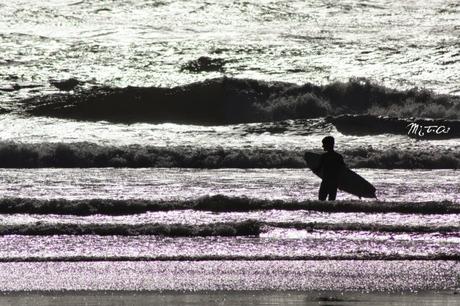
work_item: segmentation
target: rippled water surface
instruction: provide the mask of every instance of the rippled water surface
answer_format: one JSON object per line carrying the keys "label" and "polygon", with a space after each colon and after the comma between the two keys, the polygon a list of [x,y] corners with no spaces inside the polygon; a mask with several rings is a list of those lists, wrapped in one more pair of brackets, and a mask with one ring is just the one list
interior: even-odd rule
{"label": "rippled water surface", "polygon": [[[454,261],[443,262],[429,261],[280,261],[250,261],[148,262],[94,262],[74,263],[62,262],[40,263],[0,263],[0,276],[3,280],[0,289],[4,291],[33,291],[42,290],[49,291],[64,290],[100,291],[125,290],[141,294],[141,290],[154,291],[197,291],[201,292],[220,291],[257,291],[282,291],[286,290],[307,292],[318,291],[354,292],[359,291],[414,292],[428,290],[447,290],[458,285],[459,265]],[[453,304],[458,300],[452,299]],[[408,302],[414,301],[408,298]]]}
{"label": "rippled water surface", "polygon": [[[160,1],[22,1],[0,1],[0,50],[3,56],[0,60],[0,75],[3,88],[10,88],[14,83],[35,84],[41,87],[5,94],[10,99],[27,96],[38,91],[51,90],[48,80],[75,77],[93,83],[116,85],[176,85],[222,74],[270,80],[323,83],[333,80],[346,80],[351,77],[366,77],[393,87],[422,87],[441,92],[458,93],[460,54],[458,48],[460,33],[460,8],[456,1],[439,0],[433,1],[369,1],[348,0],[337,3],[323,0],[307,1],[178,1],[174,0]],[[201,56],[209,56],[226,60],[224,71],[197,75],[181,71],[180,66]]]}
{"label": "rippled water surface", "polygon": [[[114,199],[161,199],[165,200],[182,199],[192,199],[208,195],[246,196],[250,198],[295,200],[316,199],[320,181],[309,169],[218,169],[214,170],[169,168],[120,169],[108,168],[90,169],[0,169],[0,192],[5,197],[24,197],[48,199],[56,198],[77,199],[97,198]],[[401,202],[408,201],[439,201],[448,200],[460,203],[460,186],[458,182],[459,175],[457,170],[406,170],[358,169],[357,173],[363,176],[377,188],[377,196],[380,200]],[[338,199],[359,199],[356,197],[339,191]]]}
{"label": "rippled water surface", "polygon": [[313,232],[288,230],[281,234],[279,230],[265,232],[261,238],[250,238],[242,237],[232,238],[220,237],[198,238],[173,238],[149,236],[137,236],[133,237],[119,236],[68,236],[64,235],[43,237],[23,236],[10,236],[0,237],[0,242],[3,246],[0,252],[0,260],[28,260],[32,261],[47,260],[94,260],[98,259],[125,260],[168,259],[172,260],[227,259],[238,259],[255,260],[263,258],[270,259],[305,259],[346,258],[350,259],[388,257],[411,258],[416,257],[427,258],[445,255],[459,256],[460,238],[436,234],[392,234],[363,232],[359,234],[352,232],[317,231]]}
{"label": "rippled water surface", "polygon": [[[277,259],[362,258],[418,258],[422,259],[459,258],[459,214],[429,214],[342,212],[322,212],[303,210],[283,210],[281,205],[278,209],[243,212],[219,212],[180,210],[139,213],[118,216],[98,215],[82,216],[26,213],[0,215],[0,224],[3,229],[14,226],[34,234],[42,225],[60,232],[70,225],[107,227],[108,231],[115,230],[123,235],[93,236],[65,235],[41,236],[7,235],[0,238],[0,260],[105,260],[184,259],[199,260],[212,258],[253,260],[266,258]],[[320,180],[305,169],[220,169],[216,170],[159,168],[155,169],[110,169],[2,169],[0,173],[0,189],[3,196],[48,199],[89,199],[93,198],[120,199],[185,200],[216,194],[264,199],[296,200],[315,199]],[[450,200],[460,204],[457,170],[394,170],[360,169],[359,173],[371,181],[377,188],[380,200],[389,200],[404,203],[410,201],[437,201]],[[219,237],[171,238],[159,236],[125,236],[129,227],[156,224],[163,226],[178,224],[189,226],[207,226],[218,223],[233,224],[256,219],[262,226],[260,235],[249,237]],[[339,199],[353,199],[350,195],[339,193]]]}
{"label": "rippled water surface", "polygon": [[365,149],[370,148],[382,150],[397,149],[436,151],[441,149],[454,150],[460,150],[460,141],[456,138],[448,140],[417,140],[404,135],[408,130],[402,131],[403,135],[394,135],[386,134],[362,136],[354,136],[344,135],[338,132],[333,125],[326,123],[323,118],[306,120],[288,120],[283,126],[287,131],[271,134],[268,123],[259,123],[219,126],[209,126],[174,124],[170,123],[160,124],[116,124],[105,122],[83,122],[79,121],[37,117],[19,117],[12,115],[0,115],[0,139],[4,141],[25,142],[23,143],[60,142],[68,143],[77,142],[88,142],[111,146],[137,144],[163,147],[168,146],[188,146],[210,148],[220,147],[225,148],[303,150],[321,149],[321,139],[327,135],[333,135],[336,139],[338,151],[349,149]]}
{"label": "rippled water surface", "polygon": [[[251,78],[260,81],[325,84],[350,78],[370,78],[376,84],[399,89],[415,87],[459,96],[460,72],[460,3],[453,1],[0,1],[0,154],[5,160],[22,161],[29,156],[66,160],[66,150],[58,151],[55,155],[48,143],[71,143],[86,150],[75,149],[72,154],[85,154],[99,145],[101,158],[108,146],[132,145],[133,152],[141,147],[246,150],[279,150],[284,154],[319,149],[324,135],[334,135],[339,152],[355,151],[353,157],[366,158],[361,153],[381,150],[379,157],[388,169],[401,159],[411,159],[409,151],[420,158],[404,164],[429,166],[431,153],[436,166],[452,168],[439,170],[358,169],[355,171],[376,186],[378,201],[396,202],[397,209],[366,211],[366,205],[380,205],[339,191],[338,199],[356,200],[341,210],[284,209],[283,205],[291,201],[316,200],[320,181],[309,169],[80,168],[0,169],[0,290],[444,290],[459,287],[460,214],[450,211],[435,211],[460,205],[459,170],[453,170],[460,140],[416,140],[405,136],[406,130],[393,134],[346,136],[322,118],[283,121],[281,129],[273,122],[221,126],[179,125],[181,124],[118,124],[25,116],[23,98],[59,92],[52,82],[58,80],[77,78],[84,89],[94,85],[119,86],[165,86],[167,88],[215,77]],[[129,206],[132,200],[188,201],[219,194],[227,197],[205,198],[216,208],[212,201],[237,201],[240,196],[258,200],[281,200],[275,208],[246,211],[186,209],[155,211],[127,209],[125,215],[104,215],[104,209],[87,208],[63,209],[62,205],[80,205],[61,200],[50,214],[45,200],[106,199],[96,205],[106,205],[110,200],[126,200],[123,204]],[[218,71],[190,72],[183,65],[204,55],[223,62]],[[409,213],[404,205],[418,206]],[[434,201],[426,208],[419,202]]]}

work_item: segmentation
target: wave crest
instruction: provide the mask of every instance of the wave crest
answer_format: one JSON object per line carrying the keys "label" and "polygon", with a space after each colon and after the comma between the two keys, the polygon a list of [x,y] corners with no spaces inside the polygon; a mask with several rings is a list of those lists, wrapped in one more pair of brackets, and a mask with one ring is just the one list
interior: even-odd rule
{"label": "wave crest", "polygon": [[320,230],[337,231],[341,230],[352,231],[360,231],[383,232],[397,233],[401,232],[410,233],[432,233],[436,232],[445,233],[453,233],[457,234],[460,233],[460,226],[436,226],[414,225],[396,225],[374,224],[352,223],[345,223],[341,224],[331,223],[318,223],[314,222],[310,223],[290,222],[272,222],[265,225],[281,228],[292,228],[312,231],[315,230]]}
{"label": "wave crest", "polygon": [[387,88],[365,79],[352,79],[348,82],[336,82],[321,86],[311,84],[299,85],[288,83],[271,83],[248,79],[235,79],[223,77],[171,88],[147,87],[136,87],[118,88],[100,87],[89,89],[82,89],[73,94],[56,94],[30,98],[21,102],[28,114],[85,120],[105,120],[115,122],[170,122],[204,124],[223,124],[307,118],[313,118],[326,115],[357,114],[390,115],[400,117],[419,117],[460,119],[460,97],[449,95],[439,95],[423,89],[414,89],[403,91]]}
{"label": "wave crest", "polygon": [[[28,144],[9,142],[2,142],[0,146],[0,167],[7,168],[35,168],[44,167],[77,168],[100,167],[129,167],[133,168],[148,167],[155,167],[206,168],[210,169],[219,168],[305,168],[304,151],[296,151],[261,149],[241,149],[174,147],[169,148],[134,145],[117,147],[113,146],[103,146],[90,143],[50,143]],[[351,168],[413,169],[460,169],[460,153],[454,150],[416,151],[394,149],[383,151],[365,148],[342,151],[347,165]]]}
{"label": "wave crest", "polygon": [[194,237],[217,236],[248,236],[259,235],[260,231],[260,225],[257,221],[251,220],[242,222],[224,223],[215,223],[200,225],[170,224],[160,224],[156,223],[150,224],[59,224],[38,222],[32,225],[0,225],[0,235],[117,235],[126,236],[149,235],[156,235],[174,237]]}
{"label": "wave crest", "polygon": [[306,255],[302,256],[276,255],[264,255],[260,256],[254,255],[245,256],[239,255],[203,255],[205,256],[189,255],[153,256],[94,256],[90,255],[84,256],[51,256],[41,257],[37,256],[19,257],[0,257],[0,262],[78,262],[101,261],[109,262],[126,261],[134,262],[141,261],[281,261],[318,260],[400,260],[433,260],[456,261],[460,261],[460,254],[448,254],[444,253],[436,254],[400,254],[396,253],[392,254],[353,254],[333,255],[328,254],[324,255]]}
{"label": "wave crest", "polygon": [[174,201],[150,200],[112,200],[104,199],[70,200],[62,199],[46,200],[26,198],[0,198],[0,213],[57,214],[82,215],[81,216],[97,214],[114,215],[120,215],[137,214],[152,211],[166,211],[191,209],[195,210],[219,212],[243,212],[259,210],[302,210],[326,212],[334,212],[397,213],[424,214],[460,214],[460,205],[447,201],[416,202],[342,201],[327,202],[314,200],[302,201],[271,200],[242,197],[230,197],[221,195],[207,196],[192,200]]}
{"label": "wave crest", "polygon": [[174,237],[197,237],[220,236],[234,237],[239,236],[254,236],[258,237],[262,231],[267,231],[274,228],[286,228],[297,229],[312,231],[316,230],[339,231],[362,231],[379,232],[402,233],[451,233],[457,236],[460,232],[460,226],[454,226],[398,225],[374,224],[352,223],[328,223],[306,222],[261,222],[254,220],[248,220],[242,222],[212,223],[196,225],[180,224],[165,224],[157,223],[135,224],[76,224],[37,222],[34,224],[6,224],[0,226],[0,235],[32,235],[36,236],[57,235],[93,235],[106,236],[110,235],[128,236],[151,235]]}

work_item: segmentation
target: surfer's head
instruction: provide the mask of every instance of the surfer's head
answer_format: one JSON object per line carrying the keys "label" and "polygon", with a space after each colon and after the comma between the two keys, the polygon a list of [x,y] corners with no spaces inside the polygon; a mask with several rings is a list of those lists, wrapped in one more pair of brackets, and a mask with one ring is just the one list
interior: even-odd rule
{"label": "surfer's head", "polygon": [[322,139],[322,142],[324,151],[325,151],[329,152],[334,150],[334,145],[335,141],[333,137],[331,136],[327,136]]}

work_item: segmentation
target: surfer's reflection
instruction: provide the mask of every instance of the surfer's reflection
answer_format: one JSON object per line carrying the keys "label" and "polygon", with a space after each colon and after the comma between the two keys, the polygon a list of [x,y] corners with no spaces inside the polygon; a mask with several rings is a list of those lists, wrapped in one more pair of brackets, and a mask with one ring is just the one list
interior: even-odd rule
{"label": "surfer's reflection", "polygon": [[315,170],[322,174],[322,180],[319,191],[319,200],[334,200],[336,199],[337,190],[338,186],[338,180],[340,172],[344,166],[344,161],[342,156],[338,153],[334,151],[334,145],[335,141],[332,136],[328,136],[322,139],[323,148],[326,153],[321,154],[319,165]]}

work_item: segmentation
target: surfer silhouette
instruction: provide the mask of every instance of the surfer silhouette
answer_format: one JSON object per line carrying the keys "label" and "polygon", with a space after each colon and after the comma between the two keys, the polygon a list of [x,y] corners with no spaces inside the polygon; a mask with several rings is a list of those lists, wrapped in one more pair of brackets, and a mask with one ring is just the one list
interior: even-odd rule
{"label": "surfer silhouette", "polygon": [[340,171],[345,165],[343,158],[340,154],[334,151],[334,147],[335,141],[332,136],[328,136],[322,139],[323,150],[327,152],[321,155],[320,160],[318,166],[315,170],[322,174],[322,181],[319,190],[319,200],[323,201],[327,198],[331,201],[336,199],[337,190]]}

